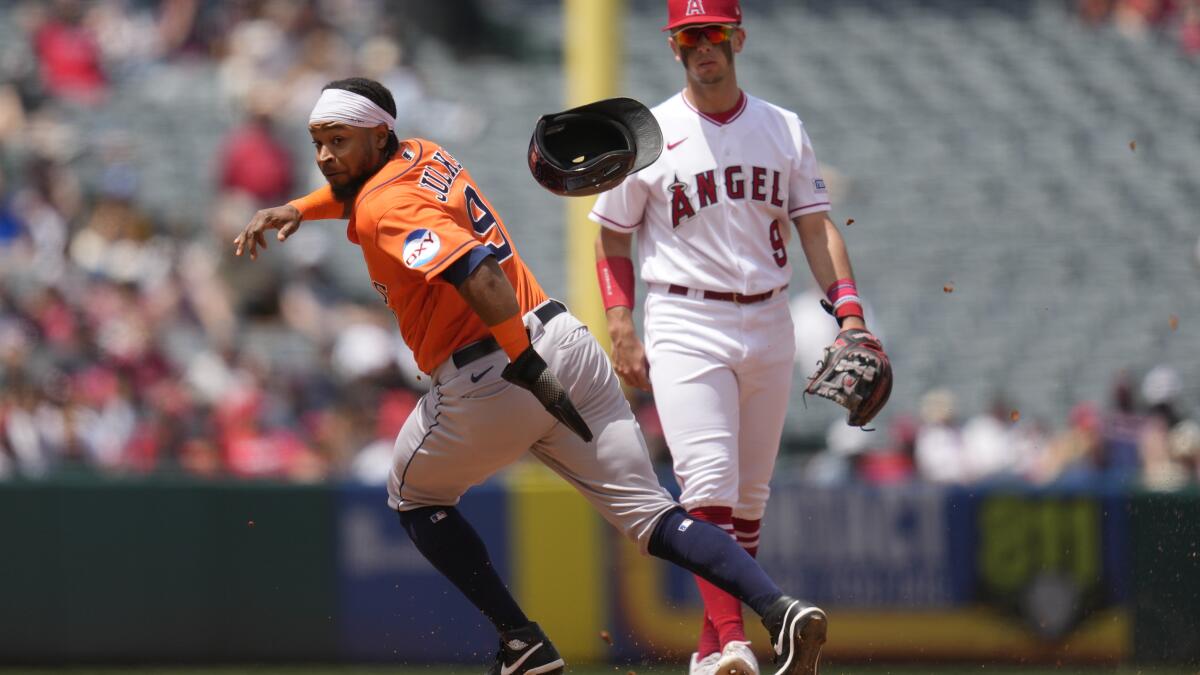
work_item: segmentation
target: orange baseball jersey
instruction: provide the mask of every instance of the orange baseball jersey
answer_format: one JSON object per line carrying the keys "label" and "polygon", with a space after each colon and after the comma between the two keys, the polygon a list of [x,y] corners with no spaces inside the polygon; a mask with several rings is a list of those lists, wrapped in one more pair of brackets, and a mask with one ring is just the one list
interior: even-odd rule
{"label": "orange baseball jersey", "polygon": [[[372,283],[396,316],[402,337],[414,353],[418,367],[428,373],[460,347],[489,336],[491,331],[466,303],[449,279],[467,263],[493,254],[514,288],[522,313],[528,312],[548,298],[519,256],[502,221],[461,164],[444,149],[431,141],[413,138],[402,141],[396,156],[366,183],[358,194],[347,229],[348,238],[361,247]],[[309,197],[323,193],[333,197],[326,187]]]}

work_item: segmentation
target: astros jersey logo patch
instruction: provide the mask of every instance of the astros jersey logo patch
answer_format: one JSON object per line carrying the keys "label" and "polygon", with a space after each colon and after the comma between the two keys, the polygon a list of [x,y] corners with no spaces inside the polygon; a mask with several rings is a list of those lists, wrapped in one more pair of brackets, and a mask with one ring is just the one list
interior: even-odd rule
{"label": "astros jersey logo patch", "polygon": [[424,265],[433,260],[440,248],[440,239],[433,231],[426,229],[417,229],[406,238],[403,250],[403,262],[407,267],[415,269]]}

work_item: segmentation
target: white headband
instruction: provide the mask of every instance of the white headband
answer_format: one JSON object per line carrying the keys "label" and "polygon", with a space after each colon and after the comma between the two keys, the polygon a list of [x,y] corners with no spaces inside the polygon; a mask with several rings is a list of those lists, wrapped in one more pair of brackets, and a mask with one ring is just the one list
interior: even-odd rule
{"label": "white headband", "polygon": [[385,124],[389,130],[394,130],[396,119],[375,103],[365,97],[343,89],[331,88],[322,92],[310,115],[309,124],[328,122],[341,123],[357,127],[373,127],[379,124]]}

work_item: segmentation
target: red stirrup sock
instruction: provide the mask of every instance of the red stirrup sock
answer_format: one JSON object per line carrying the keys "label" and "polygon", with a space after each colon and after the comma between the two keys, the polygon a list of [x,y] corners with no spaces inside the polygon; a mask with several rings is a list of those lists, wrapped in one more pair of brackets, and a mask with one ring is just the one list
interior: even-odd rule
{"label": "red stirrup sock", "polygon": [[697,648],[698,659],[702,659],[707,656],[721,651],[721,646],[718,631],[705,611]]}
{"label": "red stirrup sock", "polygon": [[[715,629],[721,647],[734,640],[745,641],[745,636],[740,601],[697,575],[696,582],[704,603],[706,617]],[[733,537],[732,507],[707,506],[693,509],[688,512],[691,517],[714,524]]]}

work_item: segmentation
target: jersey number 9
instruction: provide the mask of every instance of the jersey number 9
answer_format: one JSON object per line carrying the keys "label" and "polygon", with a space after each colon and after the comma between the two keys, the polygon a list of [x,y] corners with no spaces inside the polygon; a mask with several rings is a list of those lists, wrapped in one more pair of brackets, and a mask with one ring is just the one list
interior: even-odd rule
{"label": "jersey number 9", "polygon": [[779,267],[783,267],[787,264],[788,256],[786,248],[786,243],[783,238],[780,228],[778,220],[773,220],[769,227],[769,238],[773,253],[774,260]]}
{"label": "jersey number 9", "polygon": [[464,196],[466,200],[467,211],[475,232],[485,243],[499,262],[503,262],[512,256],[512,248],[503,229],[499,226],[495,217],[472,185],[468,183],[464,188]]}

